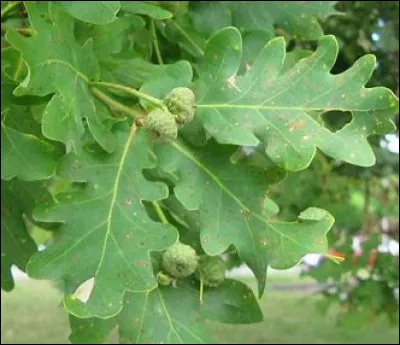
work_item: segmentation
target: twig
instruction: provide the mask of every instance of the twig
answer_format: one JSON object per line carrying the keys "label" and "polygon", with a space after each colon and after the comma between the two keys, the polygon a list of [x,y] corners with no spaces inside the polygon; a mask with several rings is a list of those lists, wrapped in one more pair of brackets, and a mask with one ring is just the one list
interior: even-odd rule
{"label": "twig", "polygon": [[98,89],[92,86],[91,90],[96,97],[104,103],[112,110],[120,111],[130,116],[135,119],[140,116],[143,116],[140,112],[130,108],[114,100],[102,92]]}
{"label": "twig", "polygon": [[164,64],[163,61],[160,50],[158,41],[157,34],[155,28],[154,20],[151,20],[150,22],[152,38],[153,39],[153,43],[157,59],[159,64],[162,65]]}
{"label": "twig", "polygon": [[157,201],[152,201],[152,204],[158,216],[163,224],[169,224],[169,223],[162,209]]}
{"label": "twig", "polygon": [[144,99],[156,105],[164,108],[164,104],[162,100],[156,98],[132,88],[123,85],[105,82],[92,82],[89,84],[94,85],[103,86],[112,89],[123,91],[136,97]]}

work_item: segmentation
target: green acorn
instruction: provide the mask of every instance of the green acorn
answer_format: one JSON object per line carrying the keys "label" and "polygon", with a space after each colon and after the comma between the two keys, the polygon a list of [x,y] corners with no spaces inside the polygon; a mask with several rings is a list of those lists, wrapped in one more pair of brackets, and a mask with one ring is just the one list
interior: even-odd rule
{"label": "green acorn", "polygon": [[187,245],[177,242],[166,250],[163,254],[162,259],[162,264],[165,272],[175,278],[183,278],[187,277],[195,272],[197,265],[198,261],[198,257],[195,250],[191,246]]}
{"label": "green acorn", "polygon": [[203,280],[205,286],[212,287],[216,287],[222,283],[225,279],[226,265],[224,261],[221,257],[217,256],[210,257],[205,255],[200,258],[198,266],[196,272],[195,276],[199,281]]}
{"label": "green acorn", "polygon": [[204,286],[211,287],[217,287],[225,280],[226,264],[222,258],[218,256],[209,257],[211,256],[202,255],[200,259],[195,275],[195,276],[200,282],[200,288],[199,301],[201,305],[203,302]]}
{"label": "green acorn", "polygon": [[181,124],[185,124],[189,122],[193,119],[195,111],[195,96],[193,92],[189,88],[183,87],[179,87],[172,90],[166,97],[164,101],[169,111],[176,117],[176,121]]}
{"label": "green acorn", "polygon": [[155,142],[169,142],[174,140],[177,138],[178,128],[174,118],[171,114],[160,109],[155,109],[148,114],[143,121],[143,127],[149,131],[151,136]]}

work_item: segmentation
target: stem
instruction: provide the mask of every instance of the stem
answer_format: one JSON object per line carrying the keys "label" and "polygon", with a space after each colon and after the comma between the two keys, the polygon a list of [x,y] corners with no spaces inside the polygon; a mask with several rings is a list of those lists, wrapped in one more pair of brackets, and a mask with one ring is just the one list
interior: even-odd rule
{"label": "stem", "polygon": [[150,22],[150,23],[153,42],[154,47],[157,59],[159,64],[162,65],[164,64],[163,61],[160,50],[158,41],[157,34],[155,28],[154,20],[152,18]]}
{"label": "stem", "polygon": [[130,108],[114,100],[102,92],[98,89],[92,86],[91,90],[96,97],[104,103],[112,110],[116,111],[120,111],[130,116],[135,119],[140,116],[143,116],[140,112]]}
{"label": "stem", "polygon": [[341,264],[345,259],[344,257],[338,256],[327,254],[322,254],[320,255],[330,260],[336,264]]}
{"label": "stem", "polygon": [[200,281],[200,291],[199,300],[200,304],[203,304],[203,298],[204,284],[204,280],[201,276]]}
{"label": "stem", "polygon": [[173,24],[177,29],[188,41],[199,53],[200,55],[204,55],[204,52],[193,40],[185,31],[176,21],[172,20],[171,21]]}
{"label": "stem", "polygon": [[6,14],[12,10],[22,2],[23,1],[10,1],[1,11],[1,18],[3,18]]}
{"label": "stem", "polygon": [[21,56],[20,56],[18,60],[18,64],[13,77],[14,80],[18,81],[20,75],[22,71],[23,65],[23,60]]}
{"label": "stem", "polygon": [[2,35],[9,29],[14,30],[18,32],[27,36],[31,36],[36,32],[34,29],[28,28],[9,28],[5,23],[1,23],[1,31]]}
{"label": "stem", "polygon": [[94,85],[103,86],[112,89],[123,91],[136,97],[144,99],[158,106],[163,107],[164,107],[164,103],[161,99],[156,98],[132,88],[123,85],[105,82],[92,82],[89,84]]}
{"label": "stem", "polygon": [[33,29],[29,28],[16,28],[18,29],[14,29],[18,32],[27,36],[31,36],[35,34],[37,32]]}
{"label": "stem", "polygon": [[152,204],[158,216],[163,224],[169,224],[169,223],[162,209],[157,201],[152,201]]}

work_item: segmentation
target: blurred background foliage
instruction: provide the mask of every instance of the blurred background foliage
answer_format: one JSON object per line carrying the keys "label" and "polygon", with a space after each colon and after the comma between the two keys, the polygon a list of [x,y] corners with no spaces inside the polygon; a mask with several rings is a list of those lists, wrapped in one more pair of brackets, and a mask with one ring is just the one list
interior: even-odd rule
{"label": "blurred background foliage", "polygon": [[[331,254],[345,257],[345,261],[340,265],[323,258],[316,267],[305,266],[303,274],[314,279],[325,286],[321,293],[325,297],[319,304],[325,313],[333,303],[339,304],[341,309],[338,320],[338,325],[349,327],[357,327],[370,324],[380,313],[386,315],[393,324],[398,324],[398,296],[399,274],[398,246],[399,234],[399,165],[398,140],[399,114],[393,119],[397,125],[397,132],[386,137],[370,137],[370,142],[376,155],[376,165],[370,168],[363,168],[342,163],[318,153],[309,170],[291,174],[286,179],[274,186],[271,195],[281,207],[281,216],[291,218],[309,206],[321,207],[331,212],[336,218],[336,223],[329,236]],[[399,1],[340,1],[335,8],[344,14],[330,17],[322,23],[325,33],[335,35],[340,45],[340,52],[332,73],[339,73],[350,67],[361,56],[371,53],[377,57],[377,67],[367,87],[378,86],[389,87],[398,97],[399,89]],[[338,113],[324,114],[323,119],[332,131],[342,128],[351,120],[351,113],[346,116],[334,116]],[[293,50],[306,50],[315,47],[316,42],[291,42]]]}

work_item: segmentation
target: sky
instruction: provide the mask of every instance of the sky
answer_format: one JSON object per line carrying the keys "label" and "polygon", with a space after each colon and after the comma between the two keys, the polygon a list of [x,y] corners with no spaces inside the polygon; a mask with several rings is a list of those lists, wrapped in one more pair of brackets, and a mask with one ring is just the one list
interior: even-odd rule
{"label": "sky", "polygon": [[388,140],[389,138],[388,149],[391,151],[399,154],[399,140],[398,136],[394,134],[389,134],[391,135],[387,135]]}

